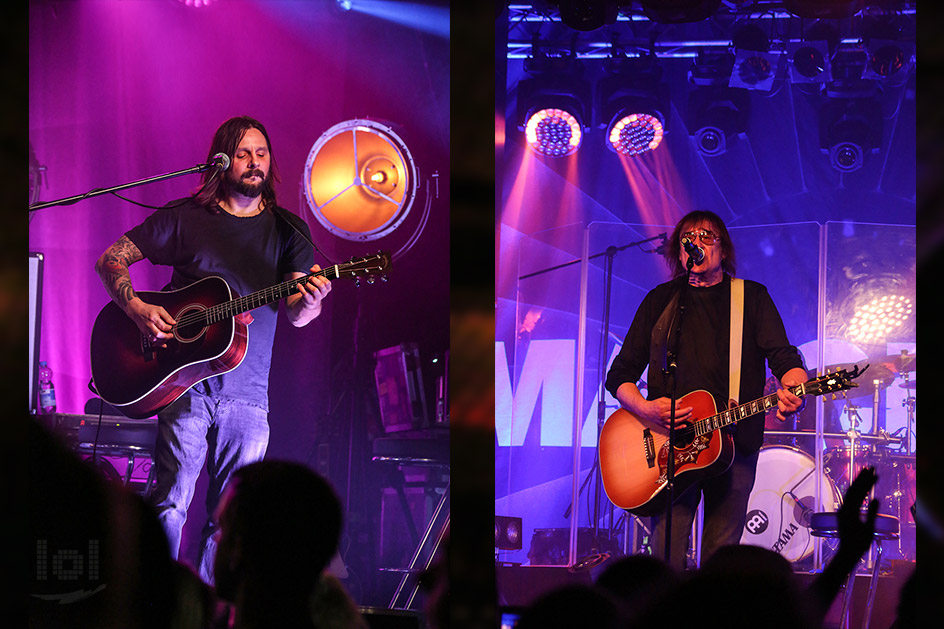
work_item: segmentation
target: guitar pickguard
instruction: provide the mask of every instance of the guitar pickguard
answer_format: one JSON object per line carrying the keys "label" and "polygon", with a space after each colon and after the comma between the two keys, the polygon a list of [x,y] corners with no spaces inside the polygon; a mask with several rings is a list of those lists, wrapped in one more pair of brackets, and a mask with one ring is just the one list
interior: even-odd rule
{"label": "guitar pickguard", "polygon": [[[677,474],[682,465],[695,463],[700,453],[708,448],[711,440],[710,435],[702,435],[694,438],[689,444],[682,448],[675,448],[675,469]],[[658,459],[660,474],[656,484],[663,484],[667,482],[667,469],[669,444],[667,440],[660,449]]]}

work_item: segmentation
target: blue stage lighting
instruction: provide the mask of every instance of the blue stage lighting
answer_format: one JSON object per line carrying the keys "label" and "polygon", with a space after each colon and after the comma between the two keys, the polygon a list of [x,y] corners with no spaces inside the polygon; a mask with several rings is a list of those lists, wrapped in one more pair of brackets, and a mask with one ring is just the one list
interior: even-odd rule
{"label": "blue stage lighting", "polygon": [[351,11],[379,18],[427,33],[438,36],[448,38],[450,33],[449,10],[448,6],[435,6],[428,4],[382,0],[337,0],[349,5]]}

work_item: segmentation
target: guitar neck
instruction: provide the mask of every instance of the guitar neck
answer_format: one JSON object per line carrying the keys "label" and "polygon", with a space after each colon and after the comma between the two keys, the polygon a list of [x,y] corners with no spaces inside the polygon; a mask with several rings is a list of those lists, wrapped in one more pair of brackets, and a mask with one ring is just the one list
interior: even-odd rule
{"label": "guitar neck", "polygon": [[[693,425],[697,436],[701,436],[730,425],[755,414],[768,410],[777,406],[778,400],[778,395],[774,393],[697,421]],[[792,387],[785,387],[793,394],[800,397],[812,392],[807,390],[805,383]]]}
{"label": "guitar neck", "polygon": [[214,305],[206,310],[207,323],[212,323],[244,313],[282,299],[298,292],[298,285],[305,282],[314,277],[325,277],[329,279],[338,279],[340,275],[339,264],[298,278],[285,281],[281,283],[229,301]]}

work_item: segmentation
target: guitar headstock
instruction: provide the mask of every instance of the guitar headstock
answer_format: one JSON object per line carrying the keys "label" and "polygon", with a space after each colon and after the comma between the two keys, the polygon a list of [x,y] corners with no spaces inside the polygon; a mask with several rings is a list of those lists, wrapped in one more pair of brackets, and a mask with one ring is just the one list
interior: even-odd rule
{"label": "guitar headstock", "polygon": [[834,393],[860,386],[852,381],[860,376],[868,369],[869,365],[867,365],[861,370],[857,364],[852,371],[845,369],[841,369],[831,373],[827,373],[809,381],[804,385],[807,393],[817,395]]}
{"label": "guitar headstock", "polygon": [[391,257],[389,253],[384,251],[380,251],[375,254],[357,258],[353,258],[349,261],[337,265],[337,273],[338,277],[353,277],[358,284],[361,277],[366,277],[369,284],[373,283],[376,276],[380,273],[382,281],[386,281],[386,271],[390,268],[391,262]]}

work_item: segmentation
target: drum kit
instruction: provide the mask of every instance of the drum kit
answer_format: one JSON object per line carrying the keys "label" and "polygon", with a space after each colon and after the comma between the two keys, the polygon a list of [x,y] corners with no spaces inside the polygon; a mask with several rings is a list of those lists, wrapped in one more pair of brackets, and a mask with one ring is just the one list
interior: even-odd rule
{"label": "drum kit", "polygon": [[[916,368],[915,354],[904,350],[899,354],[872,359],[864,375],[861,390],[869,396],[871,404],[871,423],[863,419],[859,412],[864,408],[853,403],[863,398],[848,399],[844,394],[839,404],[829,401],[824,402],[823,438],[821,442],[823,473],[819,478],[819,503],[816,502],[817,476],[815,468],[816,436],[816,404],[808,404],[805,410],[783,422],[776,419],[776,408],[765,417],[766,445],[760,450],[754,487],[749,500],[746,523],[740,543],[770,547],[793,563],[806,559],[813,554],[813,538],[809,535],[810,517],[816,511],[837,511],[850,482],[866,466],[874,466],[879,478],[870,498],[879,499],[879,513],[898,516],[902,530],[897,549],[900,558],[915,559],[914,541],[905,533],[915,525],[910,509],[915,500],[915,381],[912,376]],[[904,425],[896,430],[887,430],[882,392],[896,386],[905,391],[885,396],[886,400],[896,399],[903,392]],[[838,364],[827,366],[826,373],[855,366]],[[770,378],[765,393],[772,393],[778,386],[775,379]]]}

